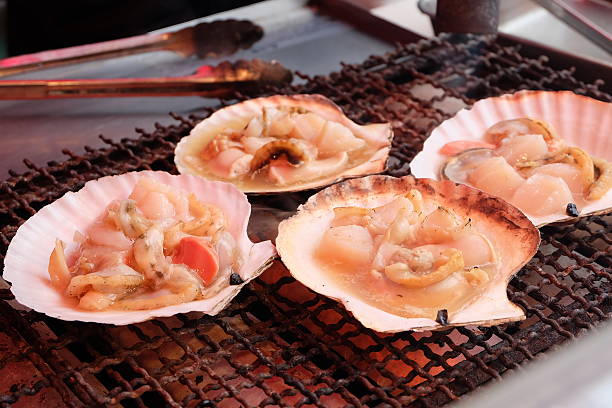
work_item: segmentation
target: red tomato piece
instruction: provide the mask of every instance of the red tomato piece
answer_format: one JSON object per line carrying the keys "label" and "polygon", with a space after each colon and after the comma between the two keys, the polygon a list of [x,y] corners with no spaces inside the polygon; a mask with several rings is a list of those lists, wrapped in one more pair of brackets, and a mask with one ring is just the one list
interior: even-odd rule
{"label": "red tomato piece", "polygon": [[186,237],[181,240],[173,257],[173,263],[178,264],[183,264],[192,269],[197,271],[205,285],[209,285],[213,280],[219,269],[219,264],[218,255],[205,239],[197,237]]}

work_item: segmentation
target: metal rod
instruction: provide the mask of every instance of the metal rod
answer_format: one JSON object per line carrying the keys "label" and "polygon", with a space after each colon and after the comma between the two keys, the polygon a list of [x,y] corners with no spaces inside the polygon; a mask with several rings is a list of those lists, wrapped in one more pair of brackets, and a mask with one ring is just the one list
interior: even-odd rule
{"label": "metal rod", "polygon": [[27,99],[51,99],[101,97],[181,96],[196,95],[210,97],[219,97],[232,95],[236,91],[243,92],[256,89],[259,85],[268,84],[282,85],[290,82],[292,77],[291,72],[278,63],[259,60],[239,61],[233,64],[223,63],[216,66],[202,66],[195,75],[179,77],[143,78],[97,79],[37,80],[10,80],[0,81],[0,100]]}

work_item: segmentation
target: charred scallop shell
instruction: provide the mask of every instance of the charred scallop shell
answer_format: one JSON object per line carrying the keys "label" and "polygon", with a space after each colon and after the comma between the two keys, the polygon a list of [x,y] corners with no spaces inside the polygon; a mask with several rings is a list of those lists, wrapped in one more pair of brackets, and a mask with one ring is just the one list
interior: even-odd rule
{"label": "charred scallop shell", "polygon": [[[280,256],[293,277],[314,291],[339,301],[365,326],[380,332],[420,331],[460,325],[492,325],[524,319],[524,312],[508,300],[506,291],[508,280],[536,254],[539,243],[539,232],[521,212],[500,199],[467,186],[446,181],[436,181],[428,179],[416,179],[410,176],[400,178],[378,175],[349,180],[329,187],[312,196],[305,204],[300,207],[297,214],[281,223],[276,243]],[[472,229],[487,236],[498,257],[494,275],[467,301],[452,313],[441,313],[445,319],[437,319],[435,314],[431,317],[408,317],[390,312],[365,299],[346,290],[338,281],[331,278],[329,270],[315,258],[315,252],[339,208],[353,207],[374,208],[386,204],[397,198],[412,194],[416,190],[422,196],[423,206],[419,211],[443,207],[451,209],[463,217],[469,217]],[[358,215],[358,208],[351,211]],[[445,310],[440,304],[439,312]]]}
{"label": "charred scallop shell", "polygon": [[[323,187],[344,179],[379,173],[385,170],[393,133],[389,123],[359,125],[347,118],[339,107],[328,99],[320,95],[277,95],[269,97],[248,100],[219,110],[195,126],[189,136],[183,138],[178,144],[175,151],[175,163],[180,173],[200,176],[210,179],[231,182],[245,193],[274,193],[298,191]],[[327,128],[332,129],[331,123],[355,142],[357,147],[349,148],[336,141],[336,153],[331,153],[320,145]],[[314,115],[314,120],[324,124],[317,128],[315,136],[308,138],[303,131],[303,115]],[[302,169],[286,179],[283,173],[272,168],[271,163],[286,161],[285,171],[290,172],[294,169]],[[229,169],[218,166],[223,152],[231,163]],[[259,148],[253,151],[244,139],[248,138]],[[302,116],[294,122],[295,116]],[[279,112],[279,116],[270,116]]]}
{"label": "charred scallop shell", "polygon": [[[440,149],[449,142],[459,141],[490,142],[499,137],[495,132],[512,120],[524,127],[527,131],[542,134],[555,160],[563,154],[558,145],[559,140],[564,141],[566,146],[574,146],[593,156],[593,170],[595,175],[603,178],[610,177],[611,168],[601,165],[605,160],[609,163],[612,159],[612,145],[609,141],[609,135],[612,128],[612,104],[575,94],[568,91],[555,92],[539,91],[521,91],[516,93],[484,99],[476,102],[472,107],[464,109],[434,129],[421,150],[410,164],[411,173],[416,177],[437,179],[449,178],[457,182],[466,183],[465,178],[451,170],[464,157],[492,154],[482,149],[465,152],[451,159],[440,153]],[[598,198],[588,202],[580,208],[580,217],[607,213],[612,211],[612,188],[603,194],[595,184],[593,193],[586,192]],[[528,218],[537,226],[573,220],[563,211],[549,215],[541,216],[527,214]],[[573,154],[572,160],[580,165],[580,155]]]}
{"label": "charred scallop shell", "polygon": [[[270,241],[254,243],[249,240],[246,231],[251,208],[245,196],[229,183],[213,182],[189,175],[171,175],[165,172],[143,171],[127,173],[117,176],[109,176],[87,182],[83,188],[76,193],[70,192],[40,210],[20,227],[10,244],[5,258],[3,277],[12,284],[11,290],[18,302],[37,311],[62,320],[93,322],[121,325],[141,322],[157,317],[163,317],[195,311],[213,315],[219,312],[236,296],[243,286],[263,272],[270,264],[277,252]],[[193,193],[197,198],[220,208],[230,221],[227,230],[234,238],[239,252],[244,255],[245,260],[238,272],[240,280],[234,279],[226,284],[217,294],[209,298],[153,309],[128,311],[120,310],[90,311],[78,308],[52,286],[47,272],[49,257],[57,238],[65,242],[72,242],[76,231],[83,231],[103,213],[111,202],[128,197],[141,176],[175,188]]]}

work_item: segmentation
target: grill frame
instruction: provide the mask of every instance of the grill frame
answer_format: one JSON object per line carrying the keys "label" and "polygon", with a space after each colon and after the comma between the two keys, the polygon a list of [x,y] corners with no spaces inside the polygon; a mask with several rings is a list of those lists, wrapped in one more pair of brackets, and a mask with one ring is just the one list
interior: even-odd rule
{"label": "grill frame", "polygon": [[[434,332],[384,335],[365,329],[335,302],[315,294],[294,281],[279,262],[248,287],[218,316],[208,317],[193,313],[123,327],[60,321],[18,306],[3,280],[0,287],[0,373],[18,373],[0,384],[0,406],[22,405],[111,406],[398,406],[435,407],[448,403],[559,344],[574,338],[612,316],[610,234],[612,216],[591,216],[571,225],[543,227],[539,253],[510,281],[508,297],[526,311],[527,321],[486,328],[457,328]],[[388,173],[397,176],[408,174],[408,164],[431,129],[458,110],[480,98],[522,89],[566,89],[610,102],[612,97],[599,89],[604,84],[599,80],[587,83],[574,78],[572,69],[555,69],[544,56],[535,59],[522,56],[519,46],[500,45],[495,36],[446,36],[399,47],[385,56],[372,56],[361,64],[345,64],[340,72],[312,78],[298,73],[302,83],[282,89],[268,89],[266,93],[322,93],[341,106],[350,118],[359,122],[391,121],[396,131]],[[133,170],[164,170],[177,173],[172,161],[173,146],[202,117],[173,115],[177,123],[165,127],[158,124],[152,133],[136,129],[140,137],[117,142],[101,137],[106,146],[99,149],[86,148],[82,156],[66,150],[67,160],[41,168],[26,160],[29,171],[23,174],[11,173],[11,177],[0,185],[0,240],[2,259],[17,226],[43,206],[69,191],[80,189],[86,180]],[[310,192],[286,196],[250,197],[251,202],[273,215],[272,224],[306,199]],[[270,229],[250,228],[254,239],[270,239]]]}

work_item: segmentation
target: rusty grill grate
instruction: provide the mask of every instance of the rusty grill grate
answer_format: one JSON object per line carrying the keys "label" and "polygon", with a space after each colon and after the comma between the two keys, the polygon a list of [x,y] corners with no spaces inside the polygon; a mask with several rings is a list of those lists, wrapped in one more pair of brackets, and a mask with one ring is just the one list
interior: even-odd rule
{"label": "rusty grill grate", "polygon": [[[4,281],[0,280],[0,406],[83,406],[112,405],[130,407],[158,406],[219,407],[281,406],[430,407],[442,406],[554,346],[573,338],[611,315],[611,217],[592,216],[569,226],[546,227],[542,231],[542,245],[536,257],[509,283],[509,297],[526,311],[526,321],[488,328],[457,328],[434,332],[385,335],[366,330],[333,301],[313,293],[294,281],[279,262],[243,291],[226,310],[214,318],[194,313],[123,327],[60,321],[18,306]],[[521,89],[570,90],[610,102],[612,98],[599,90],[600,80],[587,85],[574,79],[571,71],[557,71],[547,65],[547,58],[527,59],[521,56],[519,47],[500,47],[493,37],[444,37],[401,47],[386,56],[372,57],[360,65],[344,65],[341,71],[326,77],[302,78],[301,84],[272,92],[325,94],[343,107],[350,117],[360,122],[392,121],[396,133],[389,174],[407,175],[407,165],[431,129],[458,109],[478,99]],[[171,156],[176,142],[188,132],[198,118],[175,116],[176,124],[149,132],[137,130],[141,137],[114,142],[103,138],[107,147],[87,150],[82,156],[65,150],[68,160],[41,168],[26,160],[30,172],[14,175],[0,186],[0,252],[3,256],[18,226],[43,206],[92,178],[135,170],[150,169],[176,172]],[[257,204],[288,210],[305,196],[255,198]],[[254,235],[266,233],[255,227]]]}

